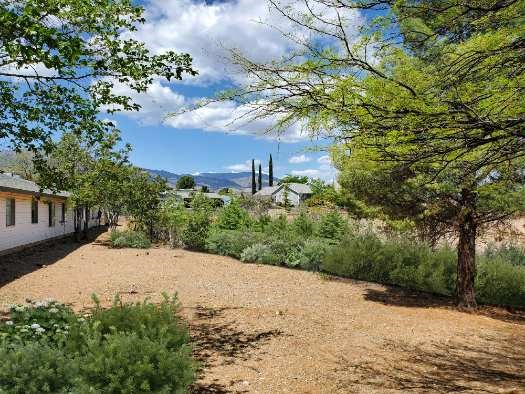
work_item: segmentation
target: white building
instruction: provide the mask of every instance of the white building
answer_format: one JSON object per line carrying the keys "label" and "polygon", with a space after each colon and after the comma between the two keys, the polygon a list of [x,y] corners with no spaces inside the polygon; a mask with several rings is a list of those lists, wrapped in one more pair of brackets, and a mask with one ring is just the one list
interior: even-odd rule
{"label": "white building", "polygon": [[264,187],[253,196],[260,198],[269,198],[273,201],[280,204],[285,204],[286,198],[292,206],[299,206],[308,198],[312,196],[312,191],[309,185],[297,183],[288,183],[270,187]]}
{"label": "white building", "polygon": [[[0,174],[0,255],[5,254],[23,247],[63,237],[74,232],[74,211],[68,204],[69,193],[54,193],[50,190],[45,190],[41,192],[39,186],[35,183],[10,174]],[[99,224],[98,213],[89,212],[89,228]]]}

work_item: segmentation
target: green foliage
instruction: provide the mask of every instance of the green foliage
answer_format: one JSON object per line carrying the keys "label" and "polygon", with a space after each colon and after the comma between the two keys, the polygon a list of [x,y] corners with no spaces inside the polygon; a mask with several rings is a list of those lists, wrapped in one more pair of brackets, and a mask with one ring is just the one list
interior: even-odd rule
{"label": "green foliage", "polygon": [[265,227],[265,232],[269,234],[275,234],[282,233],[287,231],[289,226],[288,221],[286,215],[282,214],[276,218],[270,221]]}
{"label": "green foliage", "polygon": [[322,215],[319,221],[317,229],[317,236],[330,239],[341,239],[345,233],[348,229],[348,224],[344,217],[337,211],[334,210]]}
{"label": "green foliage", "polygon": [[249,231],[214,230],[210,234],[206,243],[206,248],[208,251],[216,254],[229,256],[237,258],[241,258],[242,252],[247,248],[264,240],[264,235],[261,233]]}
{"label": "green foliage", "polygon": [[[120,392],[124,393],[141,392],[168,392],[183,393],[195,379],[195,368],[188,343],[189,337],[187,328],[177,316],[179,305],[175,296],[171,300],[166,296],[158,306],[147,302],[132,304],[123,304],[117,297],[111,309],[102,309],[98,304],[91,315],[78,316],[70,309],[55,302],[39,303],[12,306],[9,323],[0,322],[0,391],[19,393],[70,393],[98,392],[109,393]],[[30,322],[41,327],[50,327],[44,332],[20,339],[17,326]],[[65,328],[60,330],[54,328],[53,323]]]}
{"label": "green foliage", "polygon": [[42,154],[50,151],[54,145],[53,136],[68,132],[83,136],[92,141],[96,141],[116,127],[109,121],[101,120],[100,114],[102,110],[109,112],[138,110],[140,106],[132,100],[132,94],[122,95],[112,89],[117,80],[132,92],[143,92],[152,84],[156,77],[164,77],[169,80],[182,78],[183,73],[193,75],[197,74],[191,67],[191,56],[170,51],[153,55],[143,43],[121,32],[132,32],[144,21],[142,8],[127,0],[119,0],[108,2],[71,0],[64,3],[52,1],[26,0],[21,1],[2,1],[0,7],[0,24],[3,28],[0,34],[1,72],[0,92],[1,122],[0,140],[15,150],[27,149],[36,152],[37,170],[49,171]]}
{"label": "green foliage", "polygon": [[194,210],[189,213],[186,225],[181,234],[181,240],[187,248],[197,250],[204,250],[210,229],[211,221],[210,213],[206,210]]}
{"label": "green foliage", "polygon": [[507,244],[497,247],[493,245],[488,245],[483,254],[484,260],[488,260],[499,259],[503,260],[513,265],[520,266],[525,266],[525,249],[519,245],[511,244]]}
{"label": "green foliage", "polygon": [[194,178],[190,175],[183,175],[177,180],[176,184],[176,188],[179,189],[193,189],[196,185]]}
{"label": "green foliage", "polygon": [[308,271],[312,271],[316,272],[320,270],[321,265],[329,249],[329,244],[325,240],[315,239],[307,239],[304,243],[300,250],[298,257],[298,265],[303,269]]}
{"label": "green foliage", "polygon": [[137,231],[127,230],[121,231],[117,230],[113,230],[110,234],[111,245],[115,248],[135,248],[146,249],[151,247],[151,242],[143,232]]}
{"label": "green foliage", "polygon": [[251,223],[251,219],[247,211],[243,208],[240,205],[237,200],[232,200],[229,204],[220,209],[217,220],[217,227],[221,229],[230,230],[236,230],[249,227]]}
{"label": "green foliage", "polygon": [[271,246],[266,244],[260,243],[256,243],[244,249],[240,257],[240,260],[247,263],[255,263],[268,264],[275,265],[279,263],[279,262],[276,256],[273,252]]}
{"label": "green foliage", "polygon": [[494,304],[507,305],[521,307],[525,307],[525,266],[513,264],[512,260],[506,260],[503,254],[496,257],[481,257],[479,260],[476,279],[476,290],[478,299],[483,302]]}
{"label": "green foliage", "polygon": [[181,235],[187,223],[189,214],[185,208],[183,202],[176,196],[169,196],[161,203],[158,214],[159,220],[159,224],[168,231],[170,244],[173,247],[179,246],[182,242]]}
{"label": "green foliage", "polygon": [[306,184],[309,182],[309,178],[306,176],[290,175],[286,175],[281,179],[279,180],[278,184],[281,185],[281,184],[294,183]]}
{"label": "green foliage", "polygon": [[315,228],[314,223],[310,216],[308,215],[306,211],[302,210],[294,219],[291,225],[294,232],[300,235],[308,237],[313,235]]}

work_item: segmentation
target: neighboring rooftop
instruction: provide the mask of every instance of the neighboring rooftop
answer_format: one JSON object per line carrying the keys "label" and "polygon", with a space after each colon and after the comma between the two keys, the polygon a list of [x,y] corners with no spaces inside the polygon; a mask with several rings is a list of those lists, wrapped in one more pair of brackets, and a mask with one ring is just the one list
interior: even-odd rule
{"label": "neighboring rooftop", "polygon": [[285,186],[287,186],[289,190],[290,190],[298,194],[312,194],[312,190],[310,186],[310,185],[299,183],[288,183],[286,184],[281,184],[275,191]]}
{"label": "neighboring rooftop", "polygon": [[35,195],[52,196],[62,197],[66,198],[70,196],[70,193],[66,192],[60,192],[56,193],[49,189],[43,189],[42,191],[39,185],[32,181],[26,180],[16,175],[9,173],[0,173],[0,190],[5,191],[27,193]]}
{"label": "neighboring rooftop", "polygon": [[259,196],[263,197],[267,196],[268,197],[272,195],[279,187],[280,186],[268,186],[264,187],[255,193],[255,196]]}

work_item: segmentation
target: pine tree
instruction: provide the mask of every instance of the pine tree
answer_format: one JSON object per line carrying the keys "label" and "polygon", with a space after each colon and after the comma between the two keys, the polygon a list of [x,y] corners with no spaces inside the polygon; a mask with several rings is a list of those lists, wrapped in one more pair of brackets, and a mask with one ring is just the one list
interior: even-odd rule
{"label": "pine tree", "polygon": [[262,188],[262,169],[261,164],[259,164],[258,173],[258,190],[261,190]]}
{"label": "pine tree", "polygon": [[272,156],[270,153],[269,164],[269,186],[273,186],[273,163]]}
{"label": "pine tree", "polygon": [[252,195],[256,193],[257,189],[256,186],[255,169],[255,164],[253,158],[252,160]]}

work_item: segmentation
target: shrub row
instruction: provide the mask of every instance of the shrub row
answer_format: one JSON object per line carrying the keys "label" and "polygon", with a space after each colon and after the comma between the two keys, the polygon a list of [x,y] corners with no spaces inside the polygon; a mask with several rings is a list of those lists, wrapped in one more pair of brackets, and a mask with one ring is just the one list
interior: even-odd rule
{"label": "shrub row", "polygon": [[154,392],[169,393],[184,393],[195,380],[195,367],[188,344],[188,331],[177,316],[178,304],[175,297],[171,299],[166,298],[159,306],[148,302],[133,304],[123,304],[117,299],[112,308],[102,309],[98,304],[92,315],[84,317],[76,314],[69,308],[53,301],[26,305],[13,305],[10,309],[10,321],[0,323],[0,392],[25,393],[85,393],[89,392],[112,393]]}
{"label": "shrub row", "polygon": [[121,231],[115,230],[110,232],[110,240],[113,247],[118,248],[140,248],[145,249],[150,247],[151,243],[147,236],[143,232],[127,230]]}

